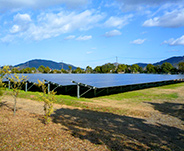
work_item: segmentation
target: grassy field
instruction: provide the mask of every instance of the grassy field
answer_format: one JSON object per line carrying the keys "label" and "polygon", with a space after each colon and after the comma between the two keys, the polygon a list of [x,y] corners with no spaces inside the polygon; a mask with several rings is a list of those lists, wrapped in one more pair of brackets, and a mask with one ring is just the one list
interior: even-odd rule
{"label": "grassy field", "polygon": [[[22,104],[17,114],[16,118],[11,117],[13,114],[11,110],[12,105],[10,102],[9,104],[11,91],[8,92],[1,104],[0,112],[0,139],[2,140],[0,143],[0,150],[72,150],[173,150],[184,151],[184,83],[179,83],[158,87],[133,91],[88,99],[86,98],[79,98],[63,95],[56,95],[57,103],[54,114],[52,116],[52,121],[48,126],[44,126],[40,119],[42,119],[42,115],[34,110],[34,104],[43,109],[42,103],[39,99],[40,92],[27,92],[21,91],[19,97],[18,104]],[[28,139],[26,134],[29,134],[32,139]],[[30,107],[26,108],[27,103],[28,101]],[[17,140],[18,134],[22,138]],[[17,133],[15,127],[19,127]],[[25,128],[30,129],[31,130],[27,132]],[[24,123],[24,122],[30,123],[28,125]],[[56,138],[53,140],[48,138]],[[50,142],[50,146],[46,143]],[[22,139],[25,140],[22,144]],[[62,140],[65,140],[63,145]],[[61,132],[63,136],[59,135]],[[23,127],[19,125],[25,125]],[[33,143],[39,141],[35,144]]]}

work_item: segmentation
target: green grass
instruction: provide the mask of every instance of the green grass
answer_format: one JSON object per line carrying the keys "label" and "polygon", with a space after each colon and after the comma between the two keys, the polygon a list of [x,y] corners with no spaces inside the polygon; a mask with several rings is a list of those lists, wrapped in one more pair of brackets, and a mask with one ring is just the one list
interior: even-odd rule
{"label": "green grass", "polygon": [[114,100],[118,101],[129,100],[132,102],[136,102],[147,101],[151,101],[157,99],[155,100],[161,99],[165,99],[169,100],[174,99],[180,98],[179,97],[178,93],[172,92],[165,92],[166,89],[177,89],[181,87],[184,87],[184,83],[177,83],[179,84],[174,84],[163,86],[152,88],[145,89],[141,90],[138,90],[127,92],[116,94],[111,95],[107,96],[98,97],[98,99],[103,100]]}
{"label": "green grass", "polygon": [[[181,87],[184,87],[184,83],[177,83],[179,84],[175,84],[164,86],[151,88],[139,90],[110,95],[87,99],[88,98],[80,98],[74,97],[67,95],[56,95],[56,103],[75,107],[80,107],[84,109],[87,109],[95,111],[109,112],[113,113],[122,114],[126,113],[128,108],[126,109],[116,108],[112,106],[108,107],[99,105],[97,105],[99,104],[94,102],[94,100],[97,100],[104,103],[114,101],[116,101],[116,104],[120,105],[123,104],[128,104],[134,106],[141,104],[145,102],[165,101],[165,100],[169,101],[170,100],[183,99],[179,94],[179,92],[167,91],[167,89],[176,90]],[[20,93],[18,97],[28,99],[37,100],[35,101],[40,101],[39,97],[41,93],[42,92],[30,92],[20,91]],[[6,90],[8,91],[9,96],[12,90]],[[88,104],[88,102],[94,103],[95,104]]]}
{"label": "green grass", "polygon": [[[68,95],[55,95],[57,101],[56,102],[56,103],[61,104],[72,106],[79,107],[85,107],[85,105],[84,105],[79,102],[93,102],[90,99],[82,98],[73,97]],[[32,92],[30,91],[26,92],[22,90],[21,90],[18,96],[19,98],[32,99],[30,100],[40,101],[40,99],[39,99],[41,94],[43,93],[41,92]],[[7,95],[11,95],[11,91],[13,90],[8,90],[7,88],[6,92],[7,90]]]}
{"label": "green grass", "polygon": [[143,101],[147,100],[150,101],[154,99],[174,99],[178,98],[178,94],[176,93],[169,93],[169,94],[162,92],[160,94],[154,93],[155,89],[154,87],[154,89],[146,90],[140,90],[129,92],[128,92],[117,94],[107,96],[99,97],[99,99],[107,99],[120,101],[130,99],[132,101]]}
{"label": "green grass", "polygon": [[184,85],[183,81],[182,83],[172,84],[159,87],[157,88],[160,89],[176,89],[180,87],[184,86]]}

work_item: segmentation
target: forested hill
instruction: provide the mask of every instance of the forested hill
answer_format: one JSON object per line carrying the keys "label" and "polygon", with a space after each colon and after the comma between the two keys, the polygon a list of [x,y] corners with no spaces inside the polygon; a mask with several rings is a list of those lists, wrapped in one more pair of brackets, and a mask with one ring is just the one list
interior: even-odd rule
{"label": "forested hill", "polygon": [[180,62],[184,62],[184,56],[181,56],[177,57],[172,57],[161,61],[153,64],[154,65],[161,65],[165,62],[171,63],[174,67],[178,67],[177,66]]}
{"label": "forested hill", "polygon": [[75,66],[68,64],[64,63],[60,63],[49,60],[34,59],[36,60],[31,60],[24,63],[19,64],[14,66],[15,67],[19,67],[21,69],[29,67],[32,68],[30,67],[40,68],[38,67],[42,65],[46,67],[48,66],[50,69],[54,69],[61,70],[63,66],[63,69],[67,70],[69,69],[68,66],[69,66],[73,67],[71,68],[75,70],[76,68]]}
{"label": "forested hill", "polygon": [[[184,62],[184,56],[179,56],[177,57],[172,57],[161,61],[153,64],[154,66],[159,65],[161,65],[166,62],[171,63],[174,67],[178,67],[177,66],[180,62]],[[147,66],[147,63],[137,63],[140,67],[144,67],[143,68]]]}

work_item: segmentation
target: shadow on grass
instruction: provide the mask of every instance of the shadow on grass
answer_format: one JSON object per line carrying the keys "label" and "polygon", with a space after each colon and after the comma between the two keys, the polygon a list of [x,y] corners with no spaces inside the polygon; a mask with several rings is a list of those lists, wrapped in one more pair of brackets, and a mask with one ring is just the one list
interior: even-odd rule
{"label": "shadow on grass", "polygon": [[97,145],[103,144],[107,146],[111,150],[119,150],[117,151],[124,150],[177,150],[179,151],[184,149],[184,130],[179,129],[177,128],[159,124],[155,125],[146,123],[146,120],[126,116],[122,116],[110,113],[93,111],[89,110],[70,109],[66,109],[62,108],[64,109],[59,109],[54,112],[56,113],[52,115],[53,122],[62,124],[62,125],[66,126],[69,131],[71,131],[72,135],[81,139],[85,140],[85,139]]}
{"label": "shadow on grass", "polygon": [[178,118],[182,120],[183,122],[184,120],[184,104],[178,103],[172,103],[168,102],[160,103],[154,103],[146,102],[148,103],[152,105],[153,105],[154,109],[159,111],[163,113],[164,114],[170,115]]}

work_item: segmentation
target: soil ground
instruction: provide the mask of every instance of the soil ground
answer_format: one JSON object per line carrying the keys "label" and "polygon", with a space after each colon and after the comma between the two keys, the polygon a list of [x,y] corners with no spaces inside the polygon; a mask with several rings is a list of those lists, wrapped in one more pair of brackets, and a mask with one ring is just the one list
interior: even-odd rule
{"label": "soil ground", "polygon": [[52,116],[50,124],[46,125],[43,124],[43,102],[33,101],[34,100],[20,98],[18,99],[16,116],[13,116],[12,107],[13,109],[13,98],[10,96],[5,96],[1,102],[0,107],[0,150],[45,150],[56,150],[60,151],[63,150],[90,151],[97,150],[101,151],[112,150],[122,151],[131,150],[165,150],[184,151],[184,100],[182,99],[184,87],[176,90],[161,90],[167,93],[171,93],[168,91],[176,92],[180,95],[180,99],[173,99],[165,100],[161,99],[140,103],[136,105],[132,105],[127,103],[120,103],[120,101],[109,99],[95,99],[91,102],[81,102],[84,104],[90,106],[112,107],[124,110],[128,109],[128,114],[116,114],[105,111],[96,111],[82,108],[56,104],[54,105],[55,111]]}

